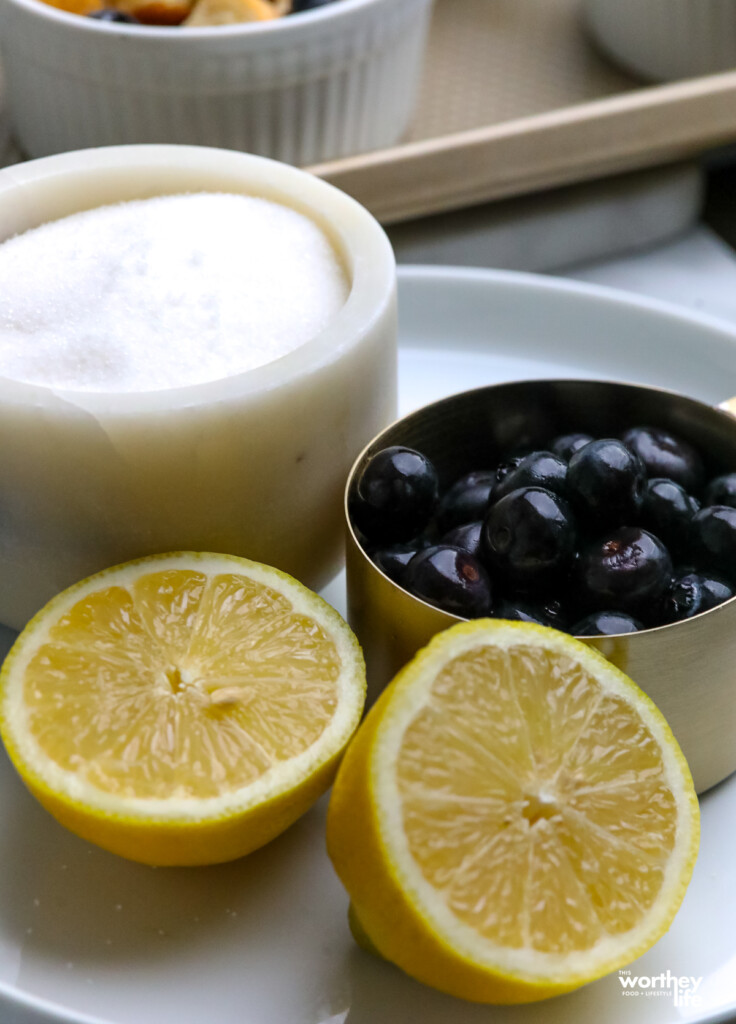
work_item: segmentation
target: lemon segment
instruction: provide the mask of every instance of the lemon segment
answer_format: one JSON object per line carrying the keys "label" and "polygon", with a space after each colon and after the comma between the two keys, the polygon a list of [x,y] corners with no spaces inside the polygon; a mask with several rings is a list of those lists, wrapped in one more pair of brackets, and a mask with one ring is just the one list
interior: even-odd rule
{"label": "lemon segment", "polygon": [[265,843],[299,816],[329,785],[340,754],[359,721],[365,694],[364,664],[356,639],[338,614],[316,595],[276,569],[230,556],[184,553],[143,559],[99,573],[56,597],[25,627],[0,673],[0,729],[11,759],[31,791],[62,823],[84,837],[126,857],[156,864],[211,863],[239,856]]}
{"label": "lemon segment", "polygon": [[417,979],[456,996],[482,1002],[526,1002],[569,991],[626,964],[644,952],[667,930],[682,900],[694,866],[699,838],[698,806],[687,765],[662,715],[631,681],[591,648],[554,630],[527,624],[477,619],[442,632],[397,676],[362,724],[338,773],[328,813],[328,852],[351,898],[353,934]]}

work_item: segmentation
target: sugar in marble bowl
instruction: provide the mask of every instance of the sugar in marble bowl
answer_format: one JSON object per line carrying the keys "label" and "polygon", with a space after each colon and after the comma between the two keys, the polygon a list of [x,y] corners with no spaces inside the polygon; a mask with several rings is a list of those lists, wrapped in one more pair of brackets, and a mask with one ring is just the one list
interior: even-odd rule
{"label": "sugar in marble bowl", "polygon": [[274,564],[316,588],[339,567],[342,553],[341,492],[350,462],[367,439],[396,414],[395,264],[385,234],[365,209],[335,189],[295,168],[245,154],[183,146],[130,146],[63,154],[0,171],[0,605],[0,621],[19,628],[53,593],[100,568],[153,552],[188,549],[230,552]]}
{"label": "sugar in marble bowl", "polygon": [[0,374],[22,381],[75,390],[104,391],[147,391],[201,383],[241,373],[284,356],[319,334],[344,305],[348,294],[348,280],[335,251],[322,230],[305,214],[263,198],[233,194],[199,193],[123,202],[78,213],[41,226],[0,244],[0,280],[6,298],[0,306]]}

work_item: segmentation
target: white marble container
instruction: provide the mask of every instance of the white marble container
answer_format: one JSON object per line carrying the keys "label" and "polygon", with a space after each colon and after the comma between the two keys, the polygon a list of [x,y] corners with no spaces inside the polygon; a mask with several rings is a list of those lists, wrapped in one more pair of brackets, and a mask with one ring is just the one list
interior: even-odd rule
{"label": "white marble container", "polygon": [[358,450],[396,413],[396,341],[395,264],[391,248],[379,224],[354,200],[305,172],[258,157],[198,147],[132,146],[76,152],[0,170],[0,239],[78,211],[122,200],[193,191],[243,192],[281,202],[311,217],[327,233],[347,271],[351,290],[344,306],[319,336],[274,362],[223,380],[160,391],[126,393],[53,390],[0,377],[0,622],[20,628],[54,593],[96,570],[147,553],[186,549],[231,552],[278,566],[315,588],[324,584],[340,565],[342,556],[341,496],[347,471]]}

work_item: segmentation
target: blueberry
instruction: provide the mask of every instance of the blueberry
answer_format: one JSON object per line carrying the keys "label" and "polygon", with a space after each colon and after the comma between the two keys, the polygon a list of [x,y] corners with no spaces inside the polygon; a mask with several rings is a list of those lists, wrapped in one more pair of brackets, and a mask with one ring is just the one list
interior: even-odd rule
{"label": "blueberry", "polygon": [[531,584],[544,583],[566,568],[572,557],[576,541],[576,529],[571,509],[563,498],[548,490],[536,487],[525,487],[511,492],[492,505],[484,521],[482,539],[482,552],[487,563],[507,577],[520,589]]}
{"label": "blueberry", "polygon": [[521,455],[516,455],[499,464],[495,472],[495,481],[496,485],[500,485],[505,480],[506,476],[520,465],[525,456]]}
{"label": "blueberry", "polygon": [[717,477],[710,481],[705,491],[704,498],[705,505],[725,505],[736,508],[736,473],[728,473]]}
{"label": "blueberry", "polygon": [[578,570],[582,598],[592,611],[607,609],[638,615],[652,607],[664,592],[672,575],[672,561],[666,547],[657,537],[637,527],[624,527],[591,544],[581,554]]}
{"label": "blueberry", "polygon": [[573,454],[568,465],[567,483],[570,500],[581,518],[581,522],[595,529],[620,526],[636,521],[642,503],[646,481],[646,474],[642,461],[620,441],[613,439],[600,439],[586,445]]}
{"label": "blueberry", "polygon": [[703,604],[700,609],[704,611],[717,606],[734,596],[734,588],[729,584],[718,576],[710,574],[698,574],[700,584],[703,590]]}
{"label": "blueberry", "polygon": [[492,488],[496,481],[496,470],[470,472],[457,480],[441,498],[437,513],[439,528],[443,533],[456,526],[483,518],[487,508]]}
{"label": "blueberry", "polygon": [[293,0],[290,13],[293,14],[304,12],[321,7],[333,2],[335,0]]}
{"label": "blueberry", "polygon": [[528,622],[551,627],[561,630],[566,630],[566,621],[560,601],[551,600],[541,604],[521,599],[506,599],[499,602],[495,607],[493,613],[495,617],[515,621]]}
{"label": "blueberry", "polygon": [[716,577],[690,571],[686,571],[676,574],[663,596],[660,607],[661,611],[660,619],[664,624],[690,618],[714,607],[733,596],[734,591],[728,584]]}
{"label": "blueberry", "polygon": [[663,478],[655,478],[648,481],[644,495],[639,523],[658,536],[673,553],[684,552],[689,545],[692,519],[700,507],[700,503],[686,492],[680,485],[669,479]]}
{"label": "blueberry", "polygon": [[407,541],[422,532],[434,512],[438,497],[438,480],[435,468],[425,456],[409,447],[393,446],[380,451],[371,458],[358,480],[354,497],[350,504],[350,513],[359,529],[370,541],[398,542]]}
{"label": "blueberry", "polygon": [[645,628],[639,621],[624,612],[616,611],[600,611],[587,616],[572,627],[571,631],[574,636],[608,636],[620,634],[634,633]]}
{"label": "blueberry", "polygon": [[558,437],[553,440],[550,446],[550,450],[557,456],[565,461],[569,461],[573,454],[581,448],[595,439],[591,435],[583,433],[570,433]]}
{"label": "blueberry", "polygon": [[87,16],[94,19],[106,22],[116,23],[141,24],[135,17],[113,8],[103,8],[90,12]]}
{"label": "blueberry", "polygon": [[641,458],[650,477],[663,477],[671,479],[678,483],[688,492],[697,492],[703,485],[705,476],[703,464],[700,456],[693,446],[665,430],[659,428],[640,426],[628,430],[621,436],[624,443]]}
{"label": "blueberry", "polygon": [[477,558],[481,557],[480,551],[481,545],[482,521],[478,520],[473,522],[460,525],[447,532],[441,539],[440,543],[460,548],[468,552]]}
{"label": "blueberry", "polygon": [[530,486],[539,487],[565,496],[566,490],[567,464],[549,451],[536,451],[522,458],[494,487],[491,499],[494,502],[517,489]]}
{"label": "blueberry", "polygon": [[403,578],[403,586],[416,596],[455,615],[471,618],[489,614],[491,606],[491,586],[488,574],[480,562],[467,552],[448,545],[435,545],[417,553],[407,565]]}
{"label": "blueberry", "polygon": [[397,544],[388,547],[375,549],[371,554],[372,560],[383,573],[396,583],[401,584],[405,569],[411,559],[417,552],[418,548],[414,545],[404,544]]}
{"label": "blueberry", "polygon": [[703,508],[694,515],[692,523],[693,543],[693,552],[699,566],[711,570],[724,577],[731,584],[736,584],[736,509],[723,505],[716,505]]}

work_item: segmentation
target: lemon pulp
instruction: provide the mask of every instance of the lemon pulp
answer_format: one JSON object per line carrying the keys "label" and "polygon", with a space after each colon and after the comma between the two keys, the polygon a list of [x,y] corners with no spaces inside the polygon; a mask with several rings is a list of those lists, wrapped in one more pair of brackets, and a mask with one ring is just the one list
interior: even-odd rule
{"label": "lemon pulp", "polygon": [[367,938],[382,953],[416,977],[461,997],[494,1002],[526,1001],[570,990],[633,959],[657,940],[673,919],[692,871],[698,840],[697,803],[684,759],[661,715],[634,684],[588,647],[545,628],[476,621],[445,631],[403,671],[362,726],[336,782],[328,824],[328,848],[354,902],[354,914]]}
{"label": "lemon pulp", "polygon": [[[3,672],[3,735],[18,769],[37,795],[72,805],[100,815],[137,819],[153,831],[156,823],[224,821],[298,787],[341,750],[356,725],[362,704],[362,658],[346,624],[318,597],[276,570],[224,556],[174,556],[163,560],[147,559],[108,571],[59,596],[24,631]],[[330,779],[319,779],[323,790]]]}
{"label": "lemon pulp", "polygon": [[453,914],[487,939],[505,946],[557,953],[587,949],[603,936],[628,931],[655,902],[675,839],[677,816],[674,795],[668,786],[660,748],[629,703],[603,690],[579,664],[541,649],[521,646],[505,652],[479,648],[453,659],[436,677],[427,703],[405,732],[396,768],[407,845],[423,876]]}

